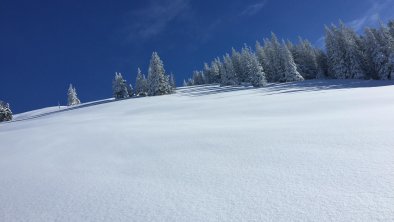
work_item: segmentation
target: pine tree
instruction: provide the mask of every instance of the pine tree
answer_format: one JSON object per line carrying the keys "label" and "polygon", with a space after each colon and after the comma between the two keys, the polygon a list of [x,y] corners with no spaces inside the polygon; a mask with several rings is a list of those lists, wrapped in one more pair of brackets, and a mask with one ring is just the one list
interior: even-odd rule
{"label": "pine tree", "polygon": [[394,55],[394,39],[391,35],[388,27],[382,25],[378,30],[374,29],[365,29],[365,35],[364,42],[366,50],[367,57],[371,67],[372,72],[375,73],[375,77],[382,80],[393,79],[394,75],[392,74],[394,71],[394,64],[391,59]]}
{"label": "pine tree", "polygon": [[134,93],[134,90],[132,84],[129,84],[127,88],[128,93],[128,97],[133,97]]}
{"label": "pine tree", "polygon": [[147,94],[147,85],[145,76],[142,73],[139,67],[137,70],[137,75],[135,85],[135,89],[134,94],[137,96],[146,96]]}
{"label": "pine tree", "polygon": [[11,121],[13,117],[13,114],[8,103],[6,103],[0,100],[0,122],[7,121]]}
{"label": "pine tree", "polygon": [[281,79],[279,80],[282,82],[287,82],[300,81],[304,80],[304,79],[297,70],[297,67],[292,56],[290,51],[288,49],[286,44],[284,43],[282,44],[281,53],[282,53],[281,58],[281,63],[283,67],[282,70],[283,70]]}
{"label": "pine tree", "polygon": [[183,81],[183,87],[189,86],[188,85],[185,79]]}
{"label": "pine tree", "polygon": [[330,76],[328,74],[328,65],[327,56],[324,51],[320,50],[316,50],[316,59],[318,66],[318,71],[316,77],[318,79],[323,79],[330,78]]}
{"label": "pine tree", "polygon": [[216,58],[211,63],[209,75],[210,74],[209,78],[209,83],[219,83],[220,81],[220,68],[221,64],[220,59]]}
{"label": "pine tree", "polygon": [[202,85],[206,82],[204,82],[203,72],[201,71],[193,71],[193,75],[192,76],[194,85]]}
{"label": "pine tree", "polygon": [[221,86],[234,85],[239,85],[235,70],[233,65],[232,60],[229,54],[226,54],[223,58],[223,65],[221,77]]}
{"label": "pine tree", "polygon": [[287,46],[291,52],[295,62],[297,66],[297,69],[302,76],[306,79],[315,79],[317,74],[318,74],[318,70],[317,55],[316,50],[308,40],[304,40],[301,38],[299,38],[299,44],[295,46],[290,43],[288,40],[287,45]]}
{"label": "pine tree", "polygon": [[266,86],[267,82],[265,74],[261,65],[258,61],[257,57],[253,54],[251,58],[251,67],[250,81],[254,88],[255,87],[262,87]]}
{"label": "pine tree", "polygon": [[266,85],[266,79],[265,74],[261,65],[256,56],[252,51],[247,45],[245,45],[242,50],[241,55],[241,63],[243,72],[243,76],[242,78],[243,82],[247,82],[251,83],[254,87],[261,87]]}
{"label": "pine tree", "polygon": [[126,80],[124,80],[121,74],[122,73],[115,73],[115,77],[112,84],[113,92],[115,99],[120,99],[127,98],[129,97],[128,86],[126,82]]}
{"label": "pine tree", "polygon": [[68,94],[68,106],[72,106],[80,104],[80,101],[77,96],[76,90],[72,85],[72,84],[69,85]]}
{"label": "pine tree", "polygon": [[168,76],[166,76],[163,63],[159,56],[157,52],[153,52],[151,57],[149,69],[148,74],[148,95],[152,96],[168,94],[170,93],[169,79]]}
{"label": "pine tree", "polygon": [[330,70],[334,74],[335,78],[342,79],[362,79],[366,78],[365,69],[363,66],[364,59],[362,51],[360,44],[361,41],[354,31],[347,27],[341,22],[339,29],[333,25],[330,28],[326,27],[326,46],[327,50],[328,62]]}
{"label": "pine tree", "polygon": [[241,82],[240,75],[242,75],[243,69],[242,71],[241,58],[241,54],[238,52],[233,48],[232,47],[232,52],[231,57],[235,73],[238,79],[238,80],[236,81]]}

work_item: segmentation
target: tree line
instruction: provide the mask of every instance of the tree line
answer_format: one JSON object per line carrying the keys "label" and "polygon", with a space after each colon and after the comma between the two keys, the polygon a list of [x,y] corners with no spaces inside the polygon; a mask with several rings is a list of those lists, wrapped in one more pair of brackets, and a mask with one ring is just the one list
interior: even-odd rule
{"label": "tree line", "polygon": [[325,26],[325,50],[315,47],[307,40],[300,38],[298,43],[294,44],[290,41],[279,41],[276,35],[272,33],[270,38],[263,39],[263,43],[257,41],[254,50],[246,44],[238,51],[232,47],[231,55],[227,53],[221,58],[217,57],[210,64],[205,63],[201,71],[194,71],[191,78],[183,82],[184,86],[207,84],[219,84],[223,86],[248,83],[256,87],[263,87],[269,82],[286,82],[301,81],[307,79],[366,79],[385,80],[394,79],[394,21],[390,21],[387,25],[381,24],[379,28],[366,28],[364,34],[360,35],[342,22],[337,25]]}
{"label": "tree line", "polygon": [[[191,78],[182,82],[184,86],[208,84],[220,84],[221,86],[238,85],[246,83],[256,87],[263,87],[269,82],[285,82],[302,81],[306,79],[359,79],[394,80],[394,20],[377,28],[366,28],[363,34],[358,34],[351,28],[340,22],[338,26],[334,25],[325,26],[325,49],[320,49],[312,45],[308,40],[300,38],[298,43],[294,44],[290,41],[279,40],[273,32],[270,38],[265,38],[261,44],[258,40],[253,50],[246,44],[238,51],[232,47],[231,54],[227,53],[221,58],[217,57],[210,63],[204,63],[202,71],[194,71]],[[113,95],[117,100],[136,96],[153,96],[173,93],[176,86],[174,75],[165,73],[164,65],[157,52],[153,52],[150,61],[147,78],[138,67],[134,89],[123,77],[120,73],[116,73],[112,83]],[[12,120],[12,112],[8,103],[0,101],[0,122]],[[75,87],[70,84],[67,94],[68,98],[67,105],[71,106],[80,104]]]}
{"label": "tree line", "polygon": [[[147,77],[142,73],[140,68],[137,69],[137,75],[134,88],[131,84],[127,84],[127,80],[123,77],[121,73],[115,73],[115,76],[112,82],[112,87],[113,95],[115,99],[123,99],[136,96],[153,96],[169,94],[173,93],[176,87],[175,78],[173,74],[166,74],[163,62],[160,58],[157,52],[153,52],[150,62],[148,70],[148,75]],[[68,106],[72,106],[80,104],[75,88],[70,84],[68,91]]]}

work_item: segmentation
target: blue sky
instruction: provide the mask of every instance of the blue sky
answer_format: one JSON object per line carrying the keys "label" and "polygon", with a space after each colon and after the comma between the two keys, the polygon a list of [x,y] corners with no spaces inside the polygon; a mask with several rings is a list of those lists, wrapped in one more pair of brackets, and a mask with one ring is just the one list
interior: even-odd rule
{"label": "blue sky", "polygon": [[302,0],[297,1],[281,0],[246,0],[242,1],[228,0],[211,1],[191,0],[181,0],[107,1],[97,0],[75,1],[30,1],[0,0],[0,98],[10,103],[14,113],[66,103],[66,94],[69,83],[73,83],[82,102],[111,97],[111,82],[115,72],[121,72],[128,81],[134,83],[138,66],[147,74],[147,68],[152,51],[157,51],[164,62],[166,71],[175,73],[178,85],[196,69],[201,69],[203,62],[210,61],[215,57],[230,51],[231,47],[239,48],[245,43],[254,45],[255,41],[269,36],[271,31],[275,32],[279,37],[294,40],[299,36],[306,38],[316,45],[322,45],[324,24],[336,23],[340,19],[361,32],[365,26],[376,26],[379,22],[394,18],[394,0],[342,0],[324,1]]}

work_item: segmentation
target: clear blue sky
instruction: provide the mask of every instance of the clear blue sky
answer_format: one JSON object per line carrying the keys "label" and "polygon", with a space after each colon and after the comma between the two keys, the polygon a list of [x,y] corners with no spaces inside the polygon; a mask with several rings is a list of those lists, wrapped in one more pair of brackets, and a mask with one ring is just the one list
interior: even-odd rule
{"label": "clear blue sky", "polygon": [[252,45],[258,40],[268,36],[272,30],[281,38],[296,39],[301,36],[318,45],[322,44],[323,28],[325,24],[335,23],[340,19],[360,31],[366,26],[375,26],[379,20],[386,22],[394,10],[394,0],[384,0],[379,1],[363,0],[339,0],[327,1],[305,0],[293,1],[287,0],[224,0],[212,1],[190,0],[148,0],[141,1],[119,0],[115,1],[89,0],[84,1],[0,0],[0,98],[10,103],[14,113],[55,105],[60,102],[63,106],[66,102],[66,94],[69,83],[73,83],[82,102],[112,97],[111,82],[115,72],[121,72],[128,81],[134,83],[138,66],[147,74],[147,67],[152,51],[157,51],[164,62],[166,71],[175,73],[178,85],[196,69],[201,69],[203,62],[230,51],[231,47],[239,48],[245,43]]}

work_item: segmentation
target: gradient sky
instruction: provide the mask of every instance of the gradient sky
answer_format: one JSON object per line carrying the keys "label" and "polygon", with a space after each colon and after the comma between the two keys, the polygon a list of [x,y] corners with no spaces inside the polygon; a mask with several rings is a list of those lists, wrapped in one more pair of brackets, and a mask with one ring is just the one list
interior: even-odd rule
{"label": "gradient sky", "polygon": [[124,0],[111,1],[95,0],[78,1],[34,0],[0,0],[0,99],[9,102],[14,113],[18,113],[39,108],[66,104],[68,84],[73,83],[82,102],[112,97],[111,83],[115,72],[121,72],[126,79],[134,83],[138,66],[146,73],[152,51],[157,51],[164,62],[166,71],[175,73],[178,85],[196,69],[201,69],[203,62],[210,61],[215,57],[230,51],[231,47],[239,48],[245,43],[254,45],[255,41],[268,36],[272,30],[279,37],[294,40],[300,35],[320,47],[324,41],[322,37],[325,24],[336,23],[340,19],[361,32],[365,26],[376,26],[379,22],[394,18],[394,0],[337,0],[327,1],[305,0],[294,1],[286,0],[224,0],[212,1],[190,0],[146,0],[142,1]]}

